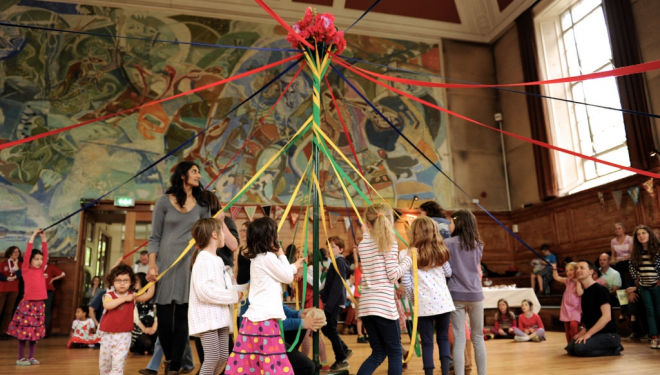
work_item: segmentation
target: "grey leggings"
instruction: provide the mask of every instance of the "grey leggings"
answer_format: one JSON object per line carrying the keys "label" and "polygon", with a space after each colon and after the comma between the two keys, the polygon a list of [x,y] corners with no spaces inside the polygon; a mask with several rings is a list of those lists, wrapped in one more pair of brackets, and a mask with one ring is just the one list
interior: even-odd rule
{"label": "grey leggings", "polygon": [[466,308],[469,315],[472,342],[474,349],[478,375],[486,375],[486,352],[483,334],[483,305],[482,301],[474,302],[454,301],[456,310],[450,313],[450,320],[454,336],[454,345],[453,349],[454,369],[456,375],[464,375],[465,369],[465,356],[466,336],[465,332]]}
{"label": "grey leggings", "polygon": [[204,353],[204,359],[199,374],[202,375],[217,375],[223,367],[225,365],[229,355],[228,351],[229,339],[229,327],[224,327],[217,330],[209,331],[202,333],[200,336]]}

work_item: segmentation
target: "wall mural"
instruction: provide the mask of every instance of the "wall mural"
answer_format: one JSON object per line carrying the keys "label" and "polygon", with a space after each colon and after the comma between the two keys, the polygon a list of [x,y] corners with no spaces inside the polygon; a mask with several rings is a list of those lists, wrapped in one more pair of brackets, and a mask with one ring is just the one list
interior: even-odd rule
{"label": "wall mural", "polygon": [[[155,42],[165,40],[289,49],[284,30],[277,26],[182,15],[169,15],[131,10],[28,0],[9,0],[0,5],[0,19],[6,22],[104,34],[134,36],[152,40],[132,40],[0,26],[0,142],[18,139],[123,110],[156,99],[167,97],[292,55],[288,52],[227,49]],[[166,187],[171,169],[181,159],[197,160],[208,184],[250,134],[255,133],[246,147],[214,185],[222,201],[227,202],[266,159],[278,150],[311,113],[311,78],[303,72],[268,117],[263,118],[295,72],[295,68],[270,87],[230,115],[224,114],[286,68],[282,66],[205,91],[0,151],[0,250],[16,243],[22,247],[33,228],[47,226],[79,208],[81,198],[95,198],[128,179],[205,127],[212,128],[186,147],[118,190],[114,195],[129,195],[138,200],[155,200]],[[449,206],[451,189],[446,180],[424,161],[332,71],[328,75],[368,180],[389,200],[400,207],[408,207],[414,195]],[[378,106],[387,117],[444,169],[449,171],[450,163],[445,116],[348,73],[347,77]],[[398,68],[440,72],[440,53],[437,45],[349,35],[344,55]],[[296,145],[244,195],[243,202],[286,204],[311,151],[311,136]],[[53,255],[74,257],[79,225],[78,215],[49,232]],[[326,87],[322,127],[352,160],[351,153]],[[346,205],[334,176],[323,172],[321,180],[329,206]],[[429,101],[443,105],[441,89],[397,86]],[[353,178],[354,173],[341,163]]]}

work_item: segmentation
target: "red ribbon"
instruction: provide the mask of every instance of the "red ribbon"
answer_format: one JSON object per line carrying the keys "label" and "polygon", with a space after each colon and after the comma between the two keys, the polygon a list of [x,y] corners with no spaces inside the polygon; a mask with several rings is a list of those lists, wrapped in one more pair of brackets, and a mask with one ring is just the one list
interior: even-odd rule
{"label": "red ribbon", "polygon": [[99,121],[105,120],[116,116],[129,113],[156,104],[161,103],[201,91],[254,74],[271,68],[301,57],[302,53],[286,58],[267,65],[232,76],[215,82],[168,97],[149,102],[135,107],[89,120],[62,128],[42,133],[29,137],[0,144],[0,150],[8,148],[52,135],[56,134]]}
{"label": "red ribbon", "polygon": [[[334,106],[335,106],[338,117],[343,129],[344,133],[346,137],[357,166],[361,174],[365,177],[365,174],[358,159],[354,146],[351,139],[350,134],[344,121],[334,95],[333,90],[328,80],[326,75],[324,78]],[[363,181],[365,188],[368,192],[371,198],[371,191],[368,187],[366,183]]]}
{"label": "red ribbon", "polygon": [[140,249],[148,244],[148,240],[147,240],[133,250],[128,253],[123,255],[121,259],[122,261],[131,256]]}
{"label": "red ribbon", "polygon": [[287,23],[274,11],[262,0],[255,0],[255,2],[261,6],[268,14],[285,28],[289,34],[294,35],[294,37],[304,45],[312,50],[316,49],[308,42],[292,29],[288,23]]}
{"label": "red ribbon", "polygon": [[546,148],[562,152],[585,159],[617,168],[628,170],[635,173],[656,178],[660,178],[660,174],[650,172],[617,164],[586,155],[547,143],[496,128],[482,123],[419,98],[415,96],[395,88],[377,80],[355,69],[342,59],[335,57],[335,61],[349,70],[373,82],[390,90],[420,103],[424,105],[454,116],[475,124],[530,143]]}
{"label": "red ribbon", "polygon": [[[600,78],[622,76],[647,72],[650,71],[660,69],[660,60],[656,60],[650,62],[627,66],[610,70],[582,75],[555,79],[540,81],[516,83],[498,84],[470,84],[448,83],[436,83],[432,82],[394,77],[377,73],[355,66],[352,67],[371,76],[390,81],[412,85],[429,87],[452,88],[490,88],[520,86],[531,86],[582,81]],[[337,55],[333,55],[334,59],[338,59]]]}

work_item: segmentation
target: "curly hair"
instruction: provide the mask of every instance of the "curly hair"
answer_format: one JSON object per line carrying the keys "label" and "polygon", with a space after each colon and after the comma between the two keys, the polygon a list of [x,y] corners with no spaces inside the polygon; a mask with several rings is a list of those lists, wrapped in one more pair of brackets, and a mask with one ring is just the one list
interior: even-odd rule
{"label": "curly hair", "polygon": [[135,275],[131,266],[121,263],[119,265],[111,269],[108,275],[106,275],[106,283],[108,288],[112,287],[117,276],[126,274],[129,275],[131,287],[135,284]]}
{"label": "curly hair", "polygon": [[637,234],[638,230],[645,230],[648,234],[649,237],[647,245],[647,249],[652,261],[660,252],[660,241],[655,235],[652,229],[645,225],[638,225],[633,231],[633,247],[631,253],[630,260],[633,265],[637,267],[641,264],[642,258],[642,251],[644,250],[643,246],[639,240]]}
{"label": "curly hair", "polygon": [[[188,161],[183,161],[177,164],[170,178],[170,186],[165,193],[174,195],[179,206],[184,207],[187,197],[184,187],[184,182],[187,178],[187,174],[192,167],[200,168],[196,163]],[[203,190],[201,186],[192,187],[192,192],[195,199],[200,206],[209,206],[206,198],[202,193]]]}
{"label": "curly hair", "polygon": [[5,259],[6,258],[10,258],[14,251],[17,250],[19,251],[19,257],[21,256],[21,252],[19,247],[17,246],[11,246],[7,248],[4,254]]}

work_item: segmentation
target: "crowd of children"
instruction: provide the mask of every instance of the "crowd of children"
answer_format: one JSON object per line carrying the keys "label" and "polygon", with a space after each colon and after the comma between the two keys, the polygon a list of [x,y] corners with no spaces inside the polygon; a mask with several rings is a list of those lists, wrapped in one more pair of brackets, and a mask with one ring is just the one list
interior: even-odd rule
{"label": "crowd of children", "polygon": [[[388,360],[388,374],[402,374],[404,356],[401,343],[400,312],[395,301],[405,295],[404,300],[418,305],[418,328],[425,374],[434,374],[433,345],[438,344],[441,374],[449,374],[452,359],[455,374],[463,374],[466,364],[466,337],[471,339],[478,374],[485,374],[486,358],[484,338],[507,338],[519,342],[545,340],[545,328],[530,299],[521,301],[521,314],[516,316],[505,299],[498,300],[492,328],[484,329],[480,263],[484,249],[474,215],[465,209],[454,212],[445,228],[453,235],[444,239],[437,219],[424,215],[415,218],[405,234],[406,242],[397,242],[393,228],[393,210],[385,204],[375,204],[365,209],[361,240],[351,255],[340,237],[329,237],[330,256],[325,255],[320,278],[322,316],[315,315],[313,325],[304,312],[311,310],[312,262],[308,261],[307,280],[302,280],[303,259],[292,246],[288,258],[279,244],[276,223],[267,216],[244,225],[243,247],[234,254],[219,254],[228,233],[221,219],[201,218],[193,224],[191,234],[197,246],[192,255],[188,313],[189,334],[200,339],[201,374],[236,374],[251,373],[294,374],[294,368],[281,335],[280,321],[289,316],[308,326],[301,342],[309,344],[309,333],[319,327],[332,344],[334,363],[329,366],[323,352],[321,358],[326,371],[346,369],[352,351],[338,334],[337,324],[346,309],[345,326],[357,325],[358,342],[368,340],[372,352],[359,368],[357,375],[371,375],[383,361]],[[96,347],[100,342],[99,369],[102,374],[121,374],[129,351],[141,354],[152,354],[157,344],[158,319],[152,301],[155,285],[138,295],[136,291],[148,284],[144,273],[135,274],[131,267],[118,261],[106,276],[107,291],[98,284],[95,289],[103,290],[102,303],[103,315],[99,325],[83,305],[76,309],[68,347]],[[18,339],[18,366],[40,364],[35,358],[36,343],[45,336],[45,302],[47,298],[44,268],[49,257],[45,235],[37,229],[29,240],[21,269],[26,291],[8,326],[8,334]],[[650,227],[640,226],[635,229],[627,270],[636,282],[634,290],[626,289],[627,293],[638,293],[645,306],[652,348],[658,346],[658,276],[660,272],[660,243]],[[565,264],[565,276],[559,276],[556,265],[546,255],[554,279],[565,287],[559,312],[569,344],[578,333],[583,289],[576,276],[577,262]],[[303,284],[308,282],[303,313],[291,312],[283,306],[283,284],[299,299]],[[245,296],[246,302],[240,317],[234,316],[234,307]],[[41,237],[41,249],[33,248],[36,235]],[[238,336],[231,335],[234,324],[238,324]],[[415,276],[418,281],[418,294],[413,293]],[[399,280],[402,293],[395,294]],[[399,249],[399,243],[406,243],[407,249]],[[418,272],[413,274],[413,258]],[[246,296],[244,284],[250,281]],[[344,289],[347,280],[350,294]],[[292,287],[297,276],[298,287]]]}

